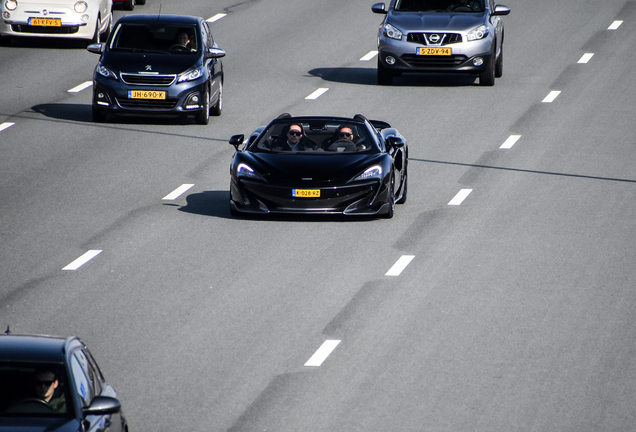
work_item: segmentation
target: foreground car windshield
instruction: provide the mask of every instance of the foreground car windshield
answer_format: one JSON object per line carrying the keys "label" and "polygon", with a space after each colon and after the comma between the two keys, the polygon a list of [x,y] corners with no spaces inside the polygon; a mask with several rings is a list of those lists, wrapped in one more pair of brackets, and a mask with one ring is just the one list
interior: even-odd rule
{"label": "foreground car windshield", "polygon": [[116,51],[153,52],[180,54],[190,54],[198,51],[200,44],[197,38],[198,32],[194,26],[188,26],[164,24],[140,24],[127,23],[118,25],[115,31],[111,42],[110,49]]}
{"label": "foreground car windshield", "polygon": [[369,131],[364,125],[359,123],[319,121],[297,122],[279,122],[272,125],[260,134],[258,138],[248,149],[252,152],[287,153],[317,154],[368,153],[377,153],[379,150]]}
{"label": "foreground car windshield", "polygon": [[401,0],[397,0],[394,10],[396,11],[413,12],[484,12],[483,0]]}
{"label": "foreground car windshield", "polygon": [[72,417],[73,413],[71,400],[69,396],[68,387],[69,383],[63,366],[59,364],[0,362],[0,417]]}

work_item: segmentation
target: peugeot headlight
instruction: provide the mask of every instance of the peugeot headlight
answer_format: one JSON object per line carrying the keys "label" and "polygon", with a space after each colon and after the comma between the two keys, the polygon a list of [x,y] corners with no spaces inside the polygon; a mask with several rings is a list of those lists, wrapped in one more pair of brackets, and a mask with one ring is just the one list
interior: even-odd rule
{"label": "peugeot headlight", "polygon": [[101,63],[97,65],[96,71],[97,73],[107,78],[109,78],[118,79],[117,74],[112,71],[101,64]]}
{"label": "peugeot headlight", "polygon": [[470,41],[479,40],[485,38],[488,34],[488,28],[484,25],[482,25],[472,30],[467,33],[467,40]]}
{"label": "peugeot headlight", "polygon": [[401,40],[403,35],[402,31],[390,24],[388,23],[383,26],[383,31],[384,35],[392,39]]}
{"label": "peugeot headlight", "polygon": [[5,8],[10,11],[13,11],[17,9],[18,4],[16,0],[6,0],[5,3]]}
{"label": "peugeot headlight", "polygon": [[187,71],[179,75],[178,80],[178,82],[185,82],[195,80],[203,76],[203,73],[202,68],[198,67]]}
{"label": "peugeot headlight", "polygon": [[357,176],[353,181],[373,179],[371,178],[381,179],[382,177],[382,167],[379,165],[375,165],[368,168],[362,173]]}
{"label": "peugeot headlight", "polygon": [[264,178],[248,165],[244,163],[240,163],[237,167],[236,172],[237,177],[249,178],[253,179],[264,180]]}
{"label": "peugeot headlight", "polygon": [[85,13],[88,8],[86,1],[78,1],[74,4],[74,8],[75,12],[80,13]]}

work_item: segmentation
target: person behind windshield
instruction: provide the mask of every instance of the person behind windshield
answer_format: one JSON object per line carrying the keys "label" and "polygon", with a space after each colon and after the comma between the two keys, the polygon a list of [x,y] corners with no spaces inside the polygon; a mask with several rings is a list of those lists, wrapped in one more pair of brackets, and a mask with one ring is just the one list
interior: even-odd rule
{"label": "person behind windshield", "polygon": [[459,0],[459,2],[458,3],[449,5],[448,10],[451,11],[455,11],[455,10],[459,11],[467,9],[467,8],[473,11],[481,11],[481,6],[479,2],[474,0],[469,2],[467,1],[469,0]]}
{"label": "person behind windshield", "polygon": [[178,32],[176,39],[176,44],[171,47],[172,48],[177,48],[181,47],[185,48],[189,51],[195,51],[192,49],[191,40],[189,35],[185,30],[184,32],[183,30]]}
{"label": "person behind windshield", "polygon": [[47,404],[54,411],[58,413],[66,413],[66,405],[65,398],[56,373],[52,368],[42,368],[35,371],[33,377],[34,394],[36,398],[41,400]]}
{"label": "person behind windshield", "polygon": [[287,132],[274,142],[272,146],[272,150],[279,151],[298,151],[319,150],[318,146],[304,136],[302,126],[298,124],[292,124],[287,128]]}

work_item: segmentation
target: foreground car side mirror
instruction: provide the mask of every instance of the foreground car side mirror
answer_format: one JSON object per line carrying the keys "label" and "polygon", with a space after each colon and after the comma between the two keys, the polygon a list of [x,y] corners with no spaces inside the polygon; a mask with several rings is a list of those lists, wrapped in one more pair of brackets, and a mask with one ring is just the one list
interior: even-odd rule
{"label": "foreground car side mirror", "polygon": [[229,143],[234,146],[237,151],[238,151],[238,146],[240,146],[244,141],[244,134],[237,134],[239,135],[234,135],[230,138]]}
{"label": "foreground car side mirror", "polygon": [[401,137],[393,136],[387,138],[387,143],[392,147],[397,148],[401,148],[405,146],[406,144],[405,140]]}
{"label": "foreground car side mirror", "polygon": [[89,415],[103,415],[116,413],[121,411],[121,404],[119,400],[112,397],[104,396],[97,396],[92,400],[91,404],[83,409],[83,414],[85,417]]}
{"label": "foreground car side mirror", "polygon": [[372,6],[372,10],[374,13],[383,14],[387,14],[387,11],[384,3],[377,3]]}
{"label": "foreground car side mirror", "polygon": [[205,55],[206,58],[220,58],[225,56],[226,54],[224,50],[217,48],[208,48],[208,49]]}
{"label": "foreground car side mirror", "polygon": [[102,54],[103,53],[104,45],[103,43],[95,43],[87,46],[87,50],[92,53],[98,54]]}
{"label": "foreground car side mirror", "polygon": [[494,11],[493,11],[492,15],[496,16],[500,16],[507,15],[512,11],[509,7],[502,5],[495,5]]}

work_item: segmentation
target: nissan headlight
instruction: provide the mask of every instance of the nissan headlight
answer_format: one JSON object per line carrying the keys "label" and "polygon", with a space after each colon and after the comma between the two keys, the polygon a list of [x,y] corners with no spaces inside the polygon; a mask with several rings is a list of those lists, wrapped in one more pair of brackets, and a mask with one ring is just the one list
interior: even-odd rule
{"label": "nissan headlight", "polygon": [[388,23],[383,26],[383,34],[387,37],[391,38],[392,39],[401,40],[403,35],[402,31],[390,24]]}
{"label": "nissan headlight", "polygon": [[74,8],[75,12],[80,13],[80,14],[86,12],[87,8],[88,10],[88,3],[87,5],[86,1],[78,1],[74,4]]}
{"label": "nissan headlight", "polygon": [[355,181],[374,179],[381,179],[382,177],[382,167],[379,165],[375,165],[368,168],[362,173],[357,176],[354,180]]}
{"label": "nissan headlight", "polygon": [[485,25],[481,25],[467,33],[467,40],[469,41],[480,40],[484,38],[488,35],[488,29]]}
{"label": "nissan headlight", "polygon": [[202,68],[195,68],[190,70],[189,70],[179,75],[178,80],[179,84],[181,82],[185,82],[195,80],[203,76],[203,73]]}

